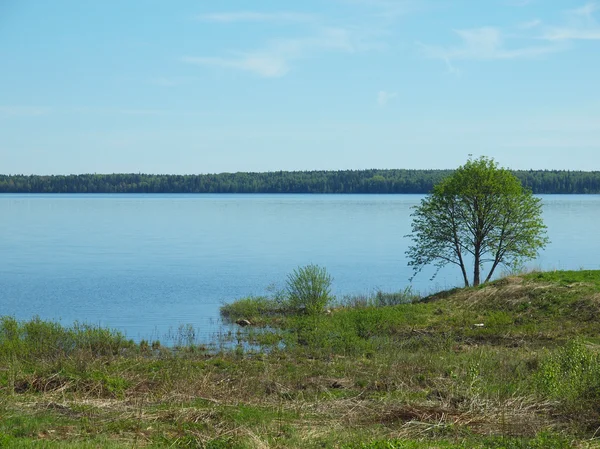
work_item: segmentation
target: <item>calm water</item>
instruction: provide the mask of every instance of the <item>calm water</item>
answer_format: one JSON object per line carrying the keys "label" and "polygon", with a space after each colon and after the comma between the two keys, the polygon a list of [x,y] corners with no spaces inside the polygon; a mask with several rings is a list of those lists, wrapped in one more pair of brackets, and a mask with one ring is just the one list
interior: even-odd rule
{"label": "calm water", "polygon": [[[219,330],[218,309],[220,304],[250,294],[264,294],[269,284],[284,285],[286,274],[299,265],[314,263],[324,266],[334,276],[334,294],[369,293],[376,289],[394,291],[406,288],[411,272],[403,255],[410,241],[404,237],[410,230],[410,209],[423,197],[417,195],[41,195],[0,195],[0,315],[12,315],[20,319],[28,319],[35,315],[69,324],[76,320],[123,330],[131,338],[163,338],[169,331],[183,324],[193,324],[202,339]],[[597,232],[600,221],[600,195],[544,196],[544,216],[552,243],[531,266],[546,269],[600,269],[600,239]],[[449,268],[431,282],[430,272],[420,274],[412,284],[417,291],[428,292],[461,284],[457,270]]]}

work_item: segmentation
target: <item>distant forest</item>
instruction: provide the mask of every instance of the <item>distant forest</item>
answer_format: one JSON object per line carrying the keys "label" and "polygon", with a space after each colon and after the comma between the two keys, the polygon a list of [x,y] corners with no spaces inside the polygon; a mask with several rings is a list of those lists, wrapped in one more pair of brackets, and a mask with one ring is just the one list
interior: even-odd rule
{"label": "distant forest", "polygon": [[[429,193],[434,185],[453,170],[413,170],[401,169],[379,170],[366,170],[269,172],[259,173],[232,173],[189,175],[110,174],[54,175],[50,176],[30,175],[0,175],[0,193],[344,193],[348,194],[371,193],[399,194],[404,193]],[[537,194],[577,194],[600,193],[600,172],[532,170],[530,171],[513,171],[523,185]]]}

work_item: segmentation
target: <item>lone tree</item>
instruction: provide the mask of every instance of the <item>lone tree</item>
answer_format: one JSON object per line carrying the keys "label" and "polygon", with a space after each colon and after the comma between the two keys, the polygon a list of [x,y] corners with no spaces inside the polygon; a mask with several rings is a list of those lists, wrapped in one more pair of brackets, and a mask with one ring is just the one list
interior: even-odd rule
{"label": "lone tree", "polygon": [[519,266],[525,260],[535,258],[540,250],[548,243],[546,228],[541,217],[541,200],[534,197],[530,191],[523,188],[519,180],[508,170],[497,166],[493,159],[483,157],[469,161],[434,187],[432,193],[422,200],[413,213],[412,232],[409,236],[414,241],[406,253],[415,275],[426,265],[432,264],[438,268],[433,277],[447,264],[454,264],[460,267],[466,287],[470,285],[465,258],[472,261],[473,271],[472,285],[476,286],[481,283],[481,272],[485,263],[492,263],[484,281],[488,283],[499,264],[511,267]]}

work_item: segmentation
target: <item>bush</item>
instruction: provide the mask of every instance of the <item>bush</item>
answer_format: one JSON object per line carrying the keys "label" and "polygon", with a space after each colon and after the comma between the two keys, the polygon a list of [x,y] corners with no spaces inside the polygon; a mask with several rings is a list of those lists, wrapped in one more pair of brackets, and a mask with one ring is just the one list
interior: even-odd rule
{"label": "bush", "polygon": [[411,286],[407,286],[402,292],[389,293],[378,290],[375,296],[375,305],[379,307],[392,306],[403,304],[408,304],[416,302],[421,299],[418,294],[414,293]]}
{"label": "bush", "polygon": [[580,403],[586,401],[598,401],[600,397],[600,357],[585,346],[581,340],[570,341],[565,347],[543,360],[534,378],[538,389],[548,397],[561,400],[567,403]]}
{"label": "bush", "polygon": [[296,312],[303,312],[309,314],[313,314],[321,312],[332,300],[330,294],[332,279],[325,268],[311,264],[304,267],[300,267],[296,269],[288,276],[286,286],[290,308]]}

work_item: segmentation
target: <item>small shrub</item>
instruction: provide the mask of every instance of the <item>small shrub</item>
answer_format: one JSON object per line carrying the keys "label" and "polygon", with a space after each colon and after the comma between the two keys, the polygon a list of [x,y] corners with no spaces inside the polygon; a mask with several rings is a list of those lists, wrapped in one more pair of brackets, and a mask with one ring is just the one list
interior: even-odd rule
{"label": "small shrub", "polygon": [[535,376],[536,387],[546,396],[568,402],[579,402],[588,400],[597,401],[600,397],[600,357],[588,349],[579,339],[569,343],[554,354],[543,360],[538,371]]}
{"label": "small shrub", "polygon": [[414,293],[411,286],[407,286],[404,290],[400,292],[390,293],[384,292],[380,290],[376,292],[375,301],[376,306],[380,307],[389,306],[393,306],[401,304],[408,304],[419,301],[420,297],[418,294]]}
{"label": "small shrub", "polygon": [[293,311],[311,314],[320,313],[331,302],[332,298],[330,295],[332,279],[325,268],[311,264],[304,267],[299,267],[289,274],[287,279],[286,290],[288,294],[289,305]]}
{"label": "small shrub", "polygon": [[139,348],[141,353],[146,354],[150,352],[150,347],[148,341],[144,339],[142,339],[139,344]]}
{"label": "small shrub", "polygon": [[394,306],[402,304],[410,304],[418,302],[421,300],[421,296],[416,293],[412,290],[411,286],[407,286],[404,290],[397,292],[385,292],[381,290],[377,290],[374,294],[368,295],[364,294],[352,295],[346,295],[340,299],[338,305],[342,307],[356,308],[379,307],[383,307]]}
{"label": "small shrub", "polygon": [[371,307],[373,302],[372,297],[365,294],[357,294],[355,295],[344,295],[338,302],[334,307],[362,308]]}

